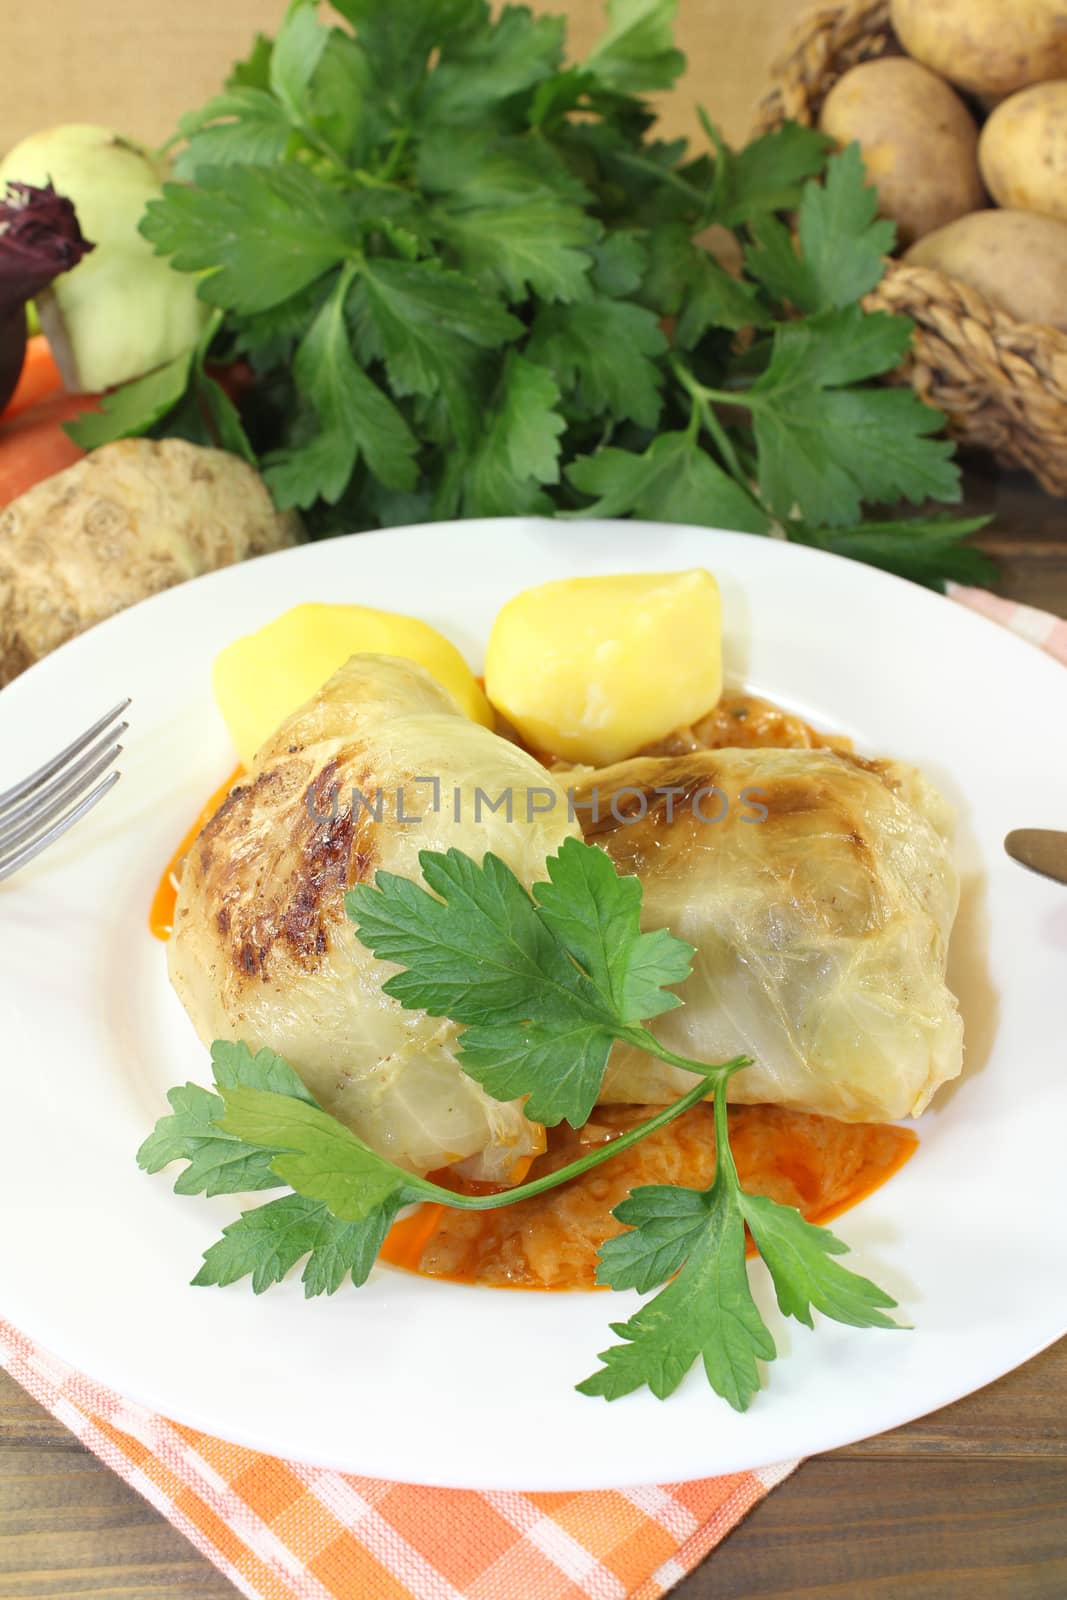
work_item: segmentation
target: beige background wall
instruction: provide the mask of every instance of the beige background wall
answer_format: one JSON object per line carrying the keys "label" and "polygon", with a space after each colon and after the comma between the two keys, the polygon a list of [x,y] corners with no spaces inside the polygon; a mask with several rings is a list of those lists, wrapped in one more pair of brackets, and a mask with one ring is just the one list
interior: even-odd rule
{"label": "beige background wall", "polygon": [[[0,152],[35,130],[61,121],[95,121],[154,145],[172,132],[178,114],[200,102],[217,89],[231,61],[245,53],[256,30],[274,31],[286,0],[44,0],[0,0],[0,46],[6,69],[0,104]],[[769,57],[791,19],[803,9],[807,0],[679,0],[678,39],[691,58],[688,79],[665,113],[665,131],[694,131],[692,105],[703,101],[734,143],[744,138],[753,104],[764,86]],[[603,22],[600,0],[533,0],[535,9],[569,14],[573,52],[578,53],[597,36]]]}

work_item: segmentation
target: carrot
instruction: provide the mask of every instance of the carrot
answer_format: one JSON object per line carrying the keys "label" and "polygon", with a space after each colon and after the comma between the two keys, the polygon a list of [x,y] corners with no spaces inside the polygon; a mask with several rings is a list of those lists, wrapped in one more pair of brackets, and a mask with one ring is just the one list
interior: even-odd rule
{"label": "carrot", "polygon": [[24,410],[15,417],[0,422],[0,507],[5,506],[35,484],[67,468],[82,458],[86,453],[64,433],[62,424],[86,412],[98,410],[98,396],[75,395],[59,392]]}
{"label": "carrot", "polygon": [[62,379],[47,340],[41,333],[27,339],[23,366],[16,388],[3,412],[4,421],[32,407],[62,389]]}

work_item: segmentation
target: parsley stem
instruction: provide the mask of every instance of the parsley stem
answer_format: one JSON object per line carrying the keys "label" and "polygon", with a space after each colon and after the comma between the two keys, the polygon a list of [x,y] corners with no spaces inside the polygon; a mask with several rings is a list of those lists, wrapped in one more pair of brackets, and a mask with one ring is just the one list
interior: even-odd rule
{"label": "parsley stem", "polygon": [[709,1086],[721,1081],[720,1074],[743,1063],[745,1058],[738,1058],[738,1062],[711,1068],[688,1064],[690,1070],[701,1070],[705,1075],[694,1088],[650,1118],[589,1154],[542,1178],[493,1195],[479,1196],[463,1196],[421,1180],[418,1185],[420,1196],[441,1202],[453,1208],[476,1211],[500,1208],[545,1192],[575,1178],[608,1160],[674,1120],[708,1095]]}
{"label": "parsley stem", "polygon": [[677,356],[671,356],[670,365],[676,377],[693,401],[693,414],[700,419],[713,439],[727,468],[737,483],[760,510],[765,510],[752,492],[749,478],[744,471],[729,436],[719,420],[711,403],[712,398],[729,401],[730,397],[705,389]]}
{"label": "parsley stem", "polygon": [[619,165],[655,178],[662,183],[685,195],[698,209],[698,215],[703,216],[709,203],[709,196],[676,172],[658,162],[631,154],[630,152],[615,150],[612,157]]}
{"label": "parsley stem", "polygon": [[411,136],[411,129],[407,126],[401,126],[397,131],[390,149],[383,165],[376,175],[379,182],[388,183],[392,179],[404,156]]}
{"label": "parsley stem", "polygon": [[729,1139],[726,1091],[726,1079],[720,1079],[715,1086],[713,1101],[716,1148],[716,1166],[714,1184],[721,1183],[737,1189],[741,1188]]}
{"label": "parsley stem", "polygon": [[697,1073],[713,1084],[724,1082],[736,1072],[752,1064],[752,1059],[745,1055],[740,1055],[724,1063],[711,1067],[707,1064],[677,1054],[662,1044],[648,1028],[640,1026],[627,1029],[621,1036],[628,1042],[670,1064],[692,1073]]}

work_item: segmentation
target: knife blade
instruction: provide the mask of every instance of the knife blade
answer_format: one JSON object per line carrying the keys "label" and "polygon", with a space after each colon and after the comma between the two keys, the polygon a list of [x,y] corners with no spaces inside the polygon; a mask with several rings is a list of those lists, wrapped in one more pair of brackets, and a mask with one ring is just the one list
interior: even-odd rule
{"label": "knife blade", "polygon": [[1061,883],[1067,883],[1067,832],[1061,830],[1024,828],[1010,831],[1004,841],[1005,851],[1015,860],[1029,869]]}

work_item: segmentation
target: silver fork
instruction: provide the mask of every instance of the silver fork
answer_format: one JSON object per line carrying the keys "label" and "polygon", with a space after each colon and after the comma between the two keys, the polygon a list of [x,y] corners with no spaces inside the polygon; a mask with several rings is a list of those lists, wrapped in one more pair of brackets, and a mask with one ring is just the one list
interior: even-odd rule
{"label": "silver fork", "polygon": [[23,781],[0,793],[0,881],[11,876],[50,846],[80,820],[115,786],[121,774],[112,767],[123,746],[115,741],[128,729],[128,722],[115,722],[132,702],[128,697],[97,721],[78,738]]}

